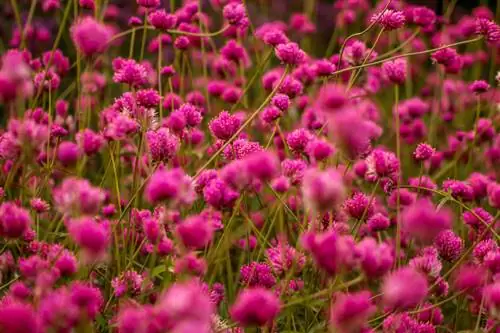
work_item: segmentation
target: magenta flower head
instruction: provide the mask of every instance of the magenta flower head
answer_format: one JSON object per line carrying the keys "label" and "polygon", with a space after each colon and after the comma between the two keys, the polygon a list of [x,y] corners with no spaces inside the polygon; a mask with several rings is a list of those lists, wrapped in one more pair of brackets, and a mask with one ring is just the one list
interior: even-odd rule
{"label": "magenta flower head", "polygon": [[[186,282],[178,282],[172,285],[160,298],[156,305],[155,312],[159,313],[157,318],[162,319],[159,323],[165,320],[166,327],[161,331],[184,332],[209,332],[212,321],[212,317],[215,311],[214,306],[206,289],[198,280],[191,280]],[[187,324],[195,325],[196,329],[191,328],[191,330],[181,328],[187,326]]]}
{"label": "magenta flower head", "polygon": [[337,171],[333,169],[328,169],[324,171],[316,169],[310,169],[306,171],[303,179],[302,190],[302,194],[306,205],[311,209],[315,211],[326,211],[337,208],[343,201],[346,193],[345,187],[343,182],[342,175]]}
{"label": "magenta flower head", "polygon": [[318,109],[323,112],[328,113],[334,113],[342,109],[342,108],[348,101],[348,96],[345,87],[341,85],[335,84],[327,84],[322,86],[320,90],[316,101]]}
{"label": "magenta flower head", "polygon": [[361,291],[349,294],[338,294],[330,310],[330,324],[334,327],[337,332],[341,333],[360,332],[367,324],[369,317],[375,313],[376,309],[371,300],[371,296],[369,291]]}
{"label": "magenta flower head", "polygon": [[500,282],[495,282],[485,287],[483,291],[484,299],[485,306],[489,309],[492,316],[496,316],[498,317],[500,313]]}
{"label": "magenta flower head", "polygon": [[5,202],[0,205],[0,233],[3,237],[12,238],[17,238],[21,237],[25,234],[32,222],[29,212],[23,208],[22,208],[11,202]]}
{"label": "magenta flower head", "polygon": [[173,14],[165,13],[167,12],[163,9],[159,9],[161,10],[156,10],[152,12],[148,15],[148,20],[151,25],[157,29],[165,31],[171,29],[175,27],[177,23],[177,16]]}
{"label": "magenta flower head", "polygon": [[404,210],[401,218],[403,230],[413,237],[425,243],[429,243],[433,241],[438,234],[442,231],[451,228],[452,218],[451,212],[444,209],[436,210],[432,202],[426,199],[420,199]]}
{"label": "magenta flower head", "polygon": [[269,181],[277,175],[279,171],[279,161],[276,155],[270,152],[264,151],[260,151],[249,154],[244,160],[248,174],[258,180],[263,181]]}
{"label": "magenta flower head", "polygon": [[230,314],[232,319],[244,327],[253,326],[263,326],[273,321],[279,313],[281,305],[279,299],[273,292],[263,288],[258,287],[256,288],[251,288],[245,289],[238,295],[236,300],[230,309]]}
{"label": "magenta flower head", "polygon": [[0,306],[0,331],[12,333],[39,332],[39,329],[35,312],[31,305],[14,301],[5,301]]}
{"label": "magenta flower head", "polygon": [[272,98],[271,103],[272,105],[276,107],[283,112],[287,111],[290,106],[290,99],[287,95],[283,94],[277,94]]}
{"label": "magenta flower head", "polygon": [[435,246],[438,251],[439,255],[446,261],[453,262],[459,258],[463,250],[464,246],[464,241],[451,230],[444,230],[438,234],[435,240]]}
{"label": "magenta flower head", "polygon": [[81,149],[86,155],[90,156],[95,154],[99,152],[105,144],[105,140],[103,136],[94,132],[90,129],[87,128],[82,131],[76,134],[76,141]]}
{"label": "magenta flower head", "polygon": [[416,7],[411,10],[412,22],[417,25],[421,27],[426,28],[434,24],[436,20],[436,15],[434,11],[428,8],[423,6],[418,6],[420,7]]}
{"label": "magenta flower head", "polygon": [[213,136],[221,140],[227,140],[233,136],[240,127],[241,121],[239,117],[232,115],[226,111],[222,111],[219,115],[211,120],[209,124],[209,128]]}
{"label": "magenta flower head", "polygon": [[180,144],[179,138],[172,133],[171,133],[169,129],[164,127],[162,127],[155,131],[149,131],[146,133],[146,137],[149,151],[153,160],[166,162],[172,159],[176,154],[179,148]]}
{"label": "magenta flower head", "polygon": [[82,214],[87,215],[94,215],[98,213],[105,198],[105,194],[103,190],[98,187],[92,186],[88,180],[69,177],[64,179],[63,183],[58,187],[53,190],[53,197],[56,208],[62,213],[70,215],[78,215]]}
{"label": "magenta flower head", "polygon": [[70,296],[72,305],[74,305],[79,309],[80,313],[80,317],[88,318],[93,321],[101,309],[104,300],[100,290],[97,288],[82,282],[77,281],[70,284]]}
{"label": "magenta flower head", "polygon": [[244,26],[247,15],[246,14],[245,6],[241,3],[235,2],[230,2],[230,3],[223,7],[223,17],[227,20],[230,25],[239,26],[243,23]]}
{"label": "magenta flower head", "polygon": [[419,143],[416,148],[413,154],[414,158],[418,161],[425,161],[429,159],[434,155],[435,151],[433,147],[428,144],[424,143]]}
{"label": "magenta flower head", "polygon": [[482,80],[477,80],[475,81],[469,85],[469,90],[475,94],[478,95],[482,94],[488,91],[490,87],[490,86],[486,81]]}
{"label": "magenta flower head", "polygon": [[487,189],[488,201],[491,206],[496,208],[500,208],[500,183],[493,182],[488,185]]}
{"label": "magenta flower head", "polygon": [[479,18],[476,22],[476,34],[483,35],[486,40],[487,41],[491,43],[497,43],[500,39],[500,28],[496,23],[485,18]]}
{"label": "magenta flower head", "polygon": [[306,55],[304,51],[300,49],[299,45],[293,42],[289,42],[289,43],[277,45],[275,51],[277,57],[283,64],[294,66],[302,64],[306,59]]}
{"label": "magenta flower head", "polygon": [[449,73],[455,74],[459,72],[463,66],[463,61],[461,56],[457,53],[455,49],[449,48],[444,48],[446,49],[441,49],[433,53],[431,57],[433,61],[439,64],[444,66],[446,72]]}
{"label": "magenta flower head", "polygon": [[111,37],[110,29],[90,16],[88,16],[76,21],[70,29],[71,37],[79,52],[83,53],[87,57],[103,53],[107,50]]}
{"label": "magenta flower head", "polygon": [[60,142],[57,152],[57,157],[61,164],[65,166],[72,166],[76,164],[81,155],[81,151],[79,147],[76,143],[68,141]]}
{"label": "magenta flower head", "polygon": [[453,286],[456,291],[473,292],[478,288],[483,287],[485,282],[488,278],[486,269],[482,266],[478,266],[470,264],[464,264],[457,270],[453,280]]}
{"label": "magenta flower head", "polygon": [[384,305],[393,310],[407,310],[415,307],[426,299],[428,289],[428,284],[425,276],[411,268],[406,267],[398,270],[392,273],[385,278],[382,286],[383,300]]}
{"label": "magenta flower head", "polygon": [[373,15],[370,21],[375,22],[386,30],[393,30],[398,29],[404,26],[406,20],[404,14],[400,11],[396,11],[389,9],[384,11]]}
{"label": "magenta flower head", "polygon": [[83,251],[84,259],[88,262],[92,262],[98,260],[106,259],[108,247],[110,243],[110,233],[106,224],[97,222],[93,219],[88,217],[82,217],[84,218],[70,220],[69,231],[71,237],[74,241]]}
{"label": "magenta flower head", "polygon": [[209,244],[213,236],[214,228],[210,220],[201,215],[195,215],[187,218],[176,226],[176,231],[185,247],[195,249],[201,249]]}
{"label": "magenta flower head", "polygon": [[114,71],[113,80],[114,82],[127,84],[133,86],[141,86],[147,83],[148,74],[145,66],[136,62],[134,59],[114,58],[112,65]]}
{"label": "magenta flower head", "polygon": [[186,175],[182,169],[177,168],[169,170],[161,169],[154,172],[147,184],[144,193],[146,200],[152,204],[156,204],[162,201],[167,201],[173,204],[188,204],[193,202],[195,198],[195,194],[191,178],[187,175]]}
{"label": "magenta flower head", "polygon": [[391,246],[385,243],[378,244],[374,238],[366,237],[356,245],[356,257],[360,264],[363,271],[368,278],[379,278],[386,274],[391,268],[394,262],[394,257]]}
{"label": "magenta flower head", "polygon": [[288,145],[293,152],[297,153],[301,153],[305,152],[306,147],[313,138],[313,135],[306,128],[300,128],[293,131],[286,136],[286,140]]}
{"label": "magenta flower head", "polygon": [[392,61],[387,61],[382,64],[382,72],[392,83],[400,85],[405,83],[407,75],[407,63],[406,59],[399,58]]}
{"label": "magenta flower head", "polygon": [[157,8],[160,4],[160,0],[137,0],[137,4],[145,8]]}

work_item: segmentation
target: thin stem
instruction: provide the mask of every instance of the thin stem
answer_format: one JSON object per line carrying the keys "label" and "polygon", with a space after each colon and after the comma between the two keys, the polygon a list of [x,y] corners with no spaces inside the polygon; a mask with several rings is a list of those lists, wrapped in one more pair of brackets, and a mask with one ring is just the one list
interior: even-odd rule
{"label": "thin stem", "polygon": [[417,28],[413,34],[406,40],[395,48],[377,57],[377,60],[381,60],[392,55],[400,50],[404,49],[409,43],[415,39],[420,32],[422,30],[419,28]]}
{"label": "thin stem", "polygon": [[209,159],[196,173],[194,177],[196,179],[200,174],[203,171],[224,151],[226,147],[232,143],[258,115],[262,110],[269,102],[274,95],[276,94],[282,83],[289,71],[288,66],[285,70],[278,83],[271,93],[267,97],[259,107],[250,116],[235,133],[234,135],[223,144],[221,148],[214,153]]}
{"label": "thin stem", "polygon": [[[399,188],[401,181],[402,177],[401,173],[402,168],[400,166],[400,171],[397,182],[396,187],[396,258],[397,268],[400,264],[401,238],[400,203],[400,195]],[[397,161],[401,164],[401,153],[400,130],[400,121],[398,111],[394,112],[395,122],[396,148]],[[394,90],[395,98],[394,106],[394,110],[397,110],[399,101],[399,87],[396,83]]]}

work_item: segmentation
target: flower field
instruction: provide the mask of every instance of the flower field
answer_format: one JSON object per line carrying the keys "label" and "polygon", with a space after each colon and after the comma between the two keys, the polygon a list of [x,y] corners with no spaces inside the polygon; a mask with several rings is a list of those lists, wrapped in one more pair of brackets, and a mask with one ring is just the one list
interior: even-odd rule
{"label": "flower field", "polygon": [[0,333],[304,333],[392,333],[479,332],[500,333],[500,26],[500,4],[464,10],[460,1],[444,1],[443,11],[398,0],[283,0],[3,0],[0,4],[0,160]]}

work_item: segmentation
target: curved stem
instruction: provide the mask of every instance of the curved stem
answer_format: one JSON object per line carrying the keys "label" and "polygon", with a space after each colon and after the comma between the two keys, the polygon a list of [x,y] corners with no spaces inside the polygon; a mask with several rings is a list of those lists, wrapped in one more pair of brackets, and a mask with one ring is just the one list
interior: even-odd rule
{"label": "curved stem", "polygon": [[381,60],[403,49],[412,41],[413,41],[420,32],[421,31],[420,28],[417,28],[413,34],[406,40],[395,48],[377,57],[377,60]]}

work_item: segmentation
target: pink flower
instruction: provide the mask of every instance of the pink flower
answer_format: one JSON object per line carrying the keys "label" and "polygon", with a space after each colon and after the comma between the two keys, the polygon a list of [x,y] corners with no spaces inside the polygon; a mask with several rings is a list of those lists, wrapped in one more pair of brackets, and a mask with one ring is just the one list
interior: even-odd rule
{"label": "pink flower", "polygon": [[373,15],[370,21],[372,22],[376,22],[386,30],[393,30],[398,29],[404,26],[406,20],[404,14],[400,11],[396,11],[389,9],[384,11]]}
{"label": "pink flower", "polygon": [[169,170],[162,169],[155,171],[149,180],[145,188],[144,194],[146,199],[153,205],[162,201],[167,201],[173,204],[188,204],[194,201],[195,195],[193,185],[190,177],[184,173],[182,169],[173,169]]}
{"label": "pink flower", "polygon": [[302,193],[306,204],[309,208],[320,211],[325,211],[336,208],[343,201],[345,194],[345,190],[342,177],[335,169],[327,169],[326,171],[322,171],[315,169],[310,169],[305,173],[302,188]]}
{"label": "pink flower", "polygon": [[401,85],[405,83],[407,75],[407,60],[400,58],[391,61],[387,61],[382,64],[382,71],[386,76],[392,83]]}
{"label": "pink flower", "polygon": [[90,57],[94,55],[103,53],[107,50],[111,36],[110,30],[105,26],[90,16],[87,16],[79,20],[70,28],[71,37],[77,48],[81,52],[86,56]]}
{"label": "pink flower", "polygon": [[252,325],[263,326],[272,321],[278,314],[280,310],[280,301],[274,293],[263,288],[248,288],[239,293],[235,302],[230,309],[230,314],[233,320],[243,326],[250,326]]}
{"label": "pink flower", "polygon": [[285,44],[279,44],[275,50],[276,56],[283,64],[294,66],[299,65],[306,60],[306,56],[305,52],[301,50],[298,44],[290,42]]}
{"label": "pink flower", "polygon": [[154,161],[163,161],[165,162],[173,158],[177,152],[179,148],[180,144],[178,137],[171,133],[169,129],[163,127],[155,131],[149,131],[146,133],[146,137],[149,150],[151,156]]}
{"label": "pink flower", "polygon": [[335,300],[330,310],[330,324],[340,333],[358,332],[367,325],[368,318],[376,312],[376,307],[372,304],[369,291],[360,291],[354,293],[337,295]]}
{"label": "pink flower", "polygon": [[416,202],[404,210],[401,218],[403,230],[412,236],[423,242],[432,242],[441,231],[451,228],[452,217],[451,212],[445,209],[436,210],[436,209],[430,201],[426,199],[421,199]]}
{"label": "pink flower", "polygon": [[385,278],[382,286],[383,300],[384,305],[392,309],[404,310],[413,308],[425,300],[427,294],[428,284],[424,275],[410,268],[406,267],[396,271]]}
{"label": "pink flower", "polygon": [[167,12],[163,9],[159,9],[152,12],[148,15],[148,20],[151,25],[157,29],[159,29],[165,31],[170,29],[175,28],[175,27],[177,23],[177,16],[173,14],[165,13]]}
{"label": "pink flower", "polygon": [[108,228],[104,224],[96,222],[91,218],[86,217],[78,219],[74,219],[70,221],[69,232],[72,238],[79,247],[83,250],[86,260],[92,262],[96,260],[101,260],[105,258],[107,254],[108,247],[110,243],[110,237]]}
{"label": "pink flower", "polygon": [[240,126],[240,118],[236,116],[232,115],[226,111],[222,111],[218,116],[214,118],[210,121],[209,126],[211,133],[217,138],[221,140],[227,140],[233,136],[236,132]]}
{"label": "pink flower", "polygon": [[32,223],[32,221],[28,211],[23,208],[18,206],[11,202],[5,202],[0,205],[0,235],[9,238],[19,238],[24,235]]}
{"label": "pink flower", "polygon": [[195,215],[187,218],[176,226],[176,231],[185,247],[195,249],[201,249],[208,245],[212,239],[214,231],[213,225],[212,225],[210,220],[207,219],[200,215]]}

